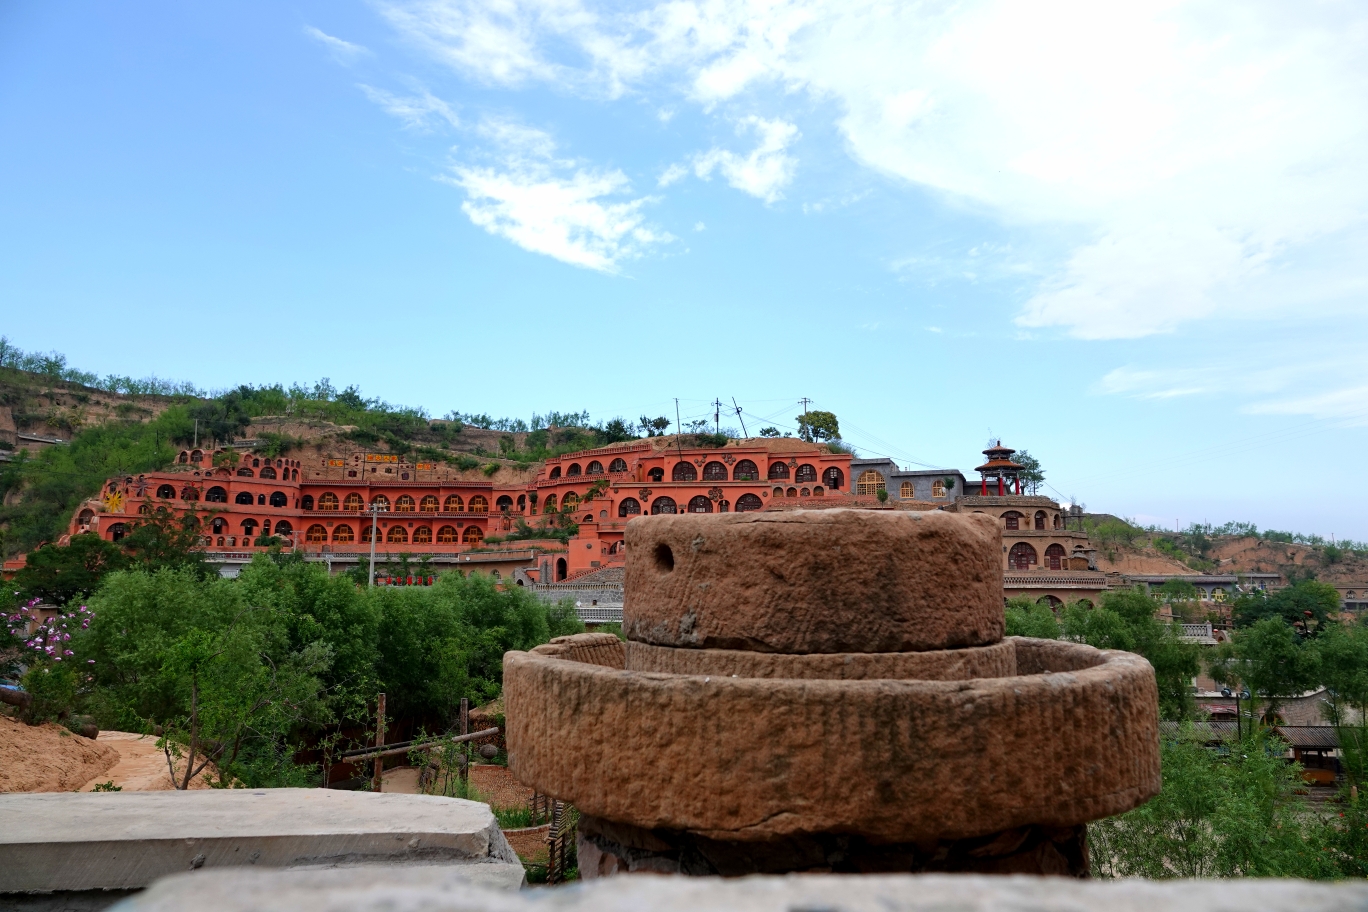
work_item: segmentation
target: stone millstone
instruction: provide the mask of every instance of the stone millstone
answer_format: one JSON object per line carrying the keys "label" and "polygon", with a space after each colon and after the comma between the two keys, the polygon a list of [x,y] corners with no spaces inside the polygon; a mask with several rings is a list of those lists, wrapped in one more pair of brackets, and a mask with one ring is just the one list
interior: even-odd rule
{"label": "stone millstone", "polygon": [[882,512],[835,509],[803,512],[654,516],[637,518],[626,526],[627,559],[624,586],[624,631],[630,640],[665,646],[743,650],[788,654],[908,652],[988,645],[1001,640],[1004,630],[1000,532],[994,518],[984,514]]}
{"label": "stone millstone", "polygon": [[798,655],[713,649],[681,649],[628,641],[625,645],[627,670],[699,676],[733,676],[747,678],[829,679],[834,680],[912,679],[944,681],[1005,677],[1016,674],[1016,650],[1013,644],[1005,641],[989,646],[901,653],[831,653]]}
{"label": "stone millstone", "polygon": [[620,670],[556,657],[509,651],[504,658],[509,766],[521,782],[571,802],[585,814],[650,830],[686,831],[713,840],[755,842],[806,834],[859,834],[871,844],[964,839],[1026,826],[1067,827],[1130,810],[1160,791],[1157,691],[1152,667],[1142,657],[1065,642],[1008,638],[1016,653],[1017,676],[955,681],[895,680],[802,680],[678,675]]}

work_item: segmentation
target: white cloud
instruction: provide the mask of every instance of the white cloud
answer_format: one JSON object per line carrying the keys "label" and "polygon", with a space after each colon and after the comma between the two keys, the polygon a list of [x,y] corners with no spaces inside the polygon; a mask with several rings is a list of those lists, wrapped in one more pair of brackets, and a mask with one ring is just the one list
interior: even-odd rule
{"label": "white cloud", "polygon": [[452,126],[459,126],[459,118],[449,104],[424,90],[421,95],[409,96],[399,96],[361,83],[359,86],[371,101],[378,105],[388,113],[404,122],[405,126],[416,129],[429,129],[433,118],[440,118]]}
{"label": "white cloud", "polygon": [[[851,4],[834,0],[668,0],[635,12],[572,0],[421,0],[385,8],[397,27],[453,66],[484,80],[511,86],[536,79],[575,93],[610,97],[664,88],[711,109],[760,88],[772,123],[784,123],[795,90],[837,112],[836,125],[852,158],[872,169],[988,213],[1014,228],[1066,239],[1018,316],[1019,325],[1097,340],[1166,333],[1194,319],[1316,314],[1357,309],[1368,284],[1368,58],[1368,7],[1354,3],[1288,4],[1265,0],[1234,4],[1218,0],[1122,5],[1069,0]],[[743,190],[772,201],[790,177],[781,152],[764,164],[718,150],[703,162]]]}
{"label": "white cloud", "polygon": [[324,45],[336,62],[346,65],[354,62],[361,57],[371,55],[370,50],[364,46],[352,43],[328,34],[313,26],[305,26],[303,31],[308,36]]}
{"label": "white cloud", "polygon": [[1368,426],[1368,385],[1356,385],[1307,396],[1278,399],[1246,406],[1242,411],[1251,414],[1303,415],[1318,419],[1333,420],[1345,426]]}
{"label": "white cloud", "polygon": [[482,125],[479,131],[503,147],[496,164],[487,166],[457,165],[443,180],[465,191],[467,198],[461,207],[474,224],[531,252],[547,255],[567,263],[607,273],[618,273],[621,263],[674,238],[647,225],[641,210],[651,198],[616,199],[630,192],[630,180],[619,170],[601,171],[579,166],[573,161],[553,158],[555,143],[545,132],[506,122],[492,122]]}
{"label": "white cloud", "polygon": [[697,221],[694,226],[694,232],[700,232],[704,231],[706,227],[705,223],[701,221]]}
{"label": "white cloud", "polygon": [[659,177],[657,182],[660,187],[667,187],[677,182],[687,176],[690,170],[687,166],[675,163],[669,166]]}
{"label": "white cloud", "polygon": [[782,189],[792,181],[797,163],[796,159],[787,154],[787,148],[801,136],[796,126],[782,120],[770,120],[750,115],[739,123],[738,132],[756,132],[759,136],[759,143],[749,154],[743,157],[727,150],[714,148],[696,157],[693,164],[695,173],[702,179],[710,179],[713,170],[719,170],[731,186],[770,203],[775,202],[783,196]]}

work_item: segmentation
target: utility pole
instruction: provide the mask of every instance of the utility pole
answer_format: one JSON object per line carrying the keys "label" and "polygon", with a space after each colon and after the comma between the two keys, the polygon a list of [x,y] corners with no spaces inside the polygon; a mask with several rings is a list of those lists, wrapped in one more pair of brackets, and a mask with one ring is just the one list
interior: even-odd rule
{"label": "utility pole", "polygon": [[808,406],[812,401],[807,397],[803,397],[800,401],[804,408],[804,415],[806,416],[808,413]]}
{"label": "utility pole", "polygon": [[715,399],[714,403],[715,409],[715,433],[720,433],[720,412],[721,406],[720,399]]}
{"label": "utility pole", "polygon": [[194,421],[194,443],[192,448],[198,448],[198,421],[197,417]]}
{"label": "utility pole", "polygon": [[372,514],[371,546],[370,550],[368,584],[368,588],[373,587],[374,583],[377,528],[378,505],[373,500],[370,510]]}
{"label": "utility pole", "polygon": [[384,757],[377,754],[384,746],[386,726],[386,693],[379,693],[377,703],[377,722],[375,743],[377,752],[374,763],[372,787],[372,791],[378,793],[382,792]]}
{"label": "utility pole", "polygon": [[748,433],[746,429],[742,415],[742,410],[732,396],[735,412],[742,426],[743,436],[748,437]]}

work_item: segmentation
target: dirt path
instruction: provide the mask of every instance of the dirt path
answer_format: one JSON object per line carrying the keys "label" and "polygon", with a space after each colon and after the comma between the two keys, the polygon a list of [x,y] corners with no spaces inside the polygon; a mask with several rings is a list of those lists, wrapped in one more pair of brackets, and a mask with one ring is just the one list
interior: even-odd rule
{"label": "dirt path", "polygon": [[[96,784],[111,781],[125,791],[171,790],[175,787],[170,777],[164,753],[156,748],[157,737],[125,732],[101,731],[97,743],[113,748],[118,754],[117,761],[113,766],[90,779],[81,787],[80,791],[91,791]],[[209,788],[206,778],[210,775],[218,776],[212,765],[191,782],[191,789]]]}

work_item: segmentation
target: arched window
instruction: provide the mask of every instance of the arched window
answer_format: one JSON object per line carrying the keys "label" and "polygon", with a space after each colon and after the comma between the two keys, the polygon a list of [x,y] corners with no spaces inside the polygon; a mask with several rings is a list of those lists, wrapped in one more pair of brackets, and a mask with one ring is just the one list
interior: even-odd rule
{"label": "arched window", "polygon": [[[1212,589],[1211,598],[1214,602],[1221,603],[1226,600],[1226,594],[1224,589],[1220,587],[1217,587]],[[1349,591],[1347,594],[1347,599],[1352,599],[1355,597],[1353,591]]]}
{"label": "arched window", "polygon": [[1061,516],[1058,514],[1054,514],[1052,518],[1052,524],[1054,529],[1059,529],[1062,527]]}
{"label": "arched window", "polygon": [[285,493],[278,491],[270,493],[269,502],[270,506],[278,508],[284,507],[288,505],[288,499]]}
{"label": "arched window", "polygon": [[1045,551],[1046,565],[1050,570],[1062,570],[1066,554],[1064,547],[1057,542],[1048,546]]}
{"label": "arched window", "polygon": [[819,485],[814,487],[813,492],[814,496],[820,497],[824,496],[824,490],[822,486]]}
{"label": "arched window", "polygon": [[885,478],[878,471],[866,470],[857,478],[857,495],[876,495],[880,491],[886,490]]}
{"label": "arched window", "polygon": [[654,499],[651,504],[651,512],[653,515],[664,514],[675,514],[677,510],[676,502],[668,496],[661,496]]}
{"label": "arched window", "polygon": [[386,535],[386,539],[387,543],[396,544],[408,543],[408,535],[407,531],[403,526],[395,525],[389,529]]}
{"label": "arched window", "polygon": [[244,467],[237,469],[236,475],[240,477],[253,477],[254,473],[252,469]]}
{"label": "arched window", "polygon": [[697,469],[693,464],[686,462],[677,462],[672,469],[672,481],[679,482],[689,482],[697,480]]}
{"label": "arched window", "polygon": [[734,481],[758,481],[760,477],[756,464],[752,461],[748,459],[742,459],[736,463],[732,473]]}
{"label": "arched window", "polygon": [[298,481],[298,470],[293,468],[290,472],[290,480]]}
{"label": "arched window", "polygon": [[548,494],[543,503],[543,512],[547,514],[555,513],[557,509],[557,498],[555,494]]}
{"label": "arched window", "polygon": [[415,512],[416,505],[414,499],[408,495],[401,495],[395,502],[395,512],[404,513],[410,513]]}
{"label": "arched window", "polygon": [[311,524],[306,531],[306,539],[309,544],[323,544],[327,542],[328,536],[326,528],[321,524]]}
{"label": "arched window", "polygon": [[615,473],[626,472],[628,469],[627,463],[623,458],[619,457],[612,460],[609,466],[609,473]]}
{"label": "arched window", "polygon": [[729,480],[727,467],[724,463],[716,461],[711,461],[706,463],[703,469],[703,480],[708,481],[725,481]]}
{"label": "arched window", "polygon": [[778,497],[782,497],[784,492],[782,487],[777,486],[773,488],[773,496]]}
{"label": "arched window", "polygon": [[703,495],[694,496],[689,502],[688,507],[688,512],[693,513],[712,513],[712,504],[708,497]]}
{"label": "arched window", "polygon": [[650,481],[658,483],[663,481],[664,473],[664,468],[656,467],[649,470],[648,475]]}
{"label": "arched window", "polygon": [[586,468],[586,475],[596,475],[603,474],[603,468],[602,463],[596,460],[594,460],[589,462]]}
{"label": "arched window", "polygon": [[452,525],[444,525],[439,528],[437,534],[437,541],[440,543],[451,544],[457,542],[457,531]]}
{"label": "arched window", "polygon": [[1046,515],[1044,511],[1037,511],[1034,516],[1034,529],[1040,531],[1046,530]]}
{"label": "arched window", "polygon": [[257,501],[258,505],[266,505],[266,494],[257,494]]}
{"label": "arched window", "polygon": [[799,484],[806,483],[815,483],[818,477],[815,467],[810,464],[803,464],[797,467],[794,480]]}
{"label": "arched window", "polygon": [[565,473],[567,477],[578,476],[582,474],[581,466],[577,463],[573,463],[567,468]]}
{"label": "arched window", "polygon": [[126,527],[124,523],[115,523],[109,528],[110,536],[110,540],[116,542],[121,540],[126,535]]}
{"label": "arched window", "polygon": [[438,512],[439,503],[437,497],[433,495],[427,495],[422,498],[419,507],[420,512],[429,513],[434,513]]}
{"label": "arched window", "polygon": [[811,496],[811,492],[808,487],[804,487],[799,491],[800,496],[805,498]]}
{"label": "arched window", "polygon": [[312,495],[304,495],[301,499],[301,509],[305,511],[313,511],[315,508],[315,503]]}
{"label": "arched window", "polygon": [[202,461],[203,457],[203,451],[196,449],[191,452],[190,457],[191,462],[198,463]]}
{"label": "arched window", "polygon": [[478,545],[483,541],[484,535],[483,531],[477,526],[472,525],[465,528],[462,537],[463,543],[471,545]]}
{"label": "arched window", "polygon": [[561,478],[561,469],[559,466],[551,467],[549,478],[553,480]]}
{"label": "arched window", "polygon": [[158,487],[156,493],[156,497],[163,499],[174,499],[176,494],[175,489],[171,484],[163,484]]}
{"label": "arched window", "polygon": [[735,508],[736,512],[745,512],[758,511],[763,509],[763,503],[760,497],[754,494],[748,493],[738,497]]}
{"label": "arched window", "polygon": [[205,502],[228,503],[227,493],[225,489],[218,486],[214,486],[207,490],[205,497]]}
{"label": "arched window", "polygon": [[1030,544],[1022,542],[1013,545],[1009,553],[1008,564],[1010,569],[1021,571],[1028,570],[1037,563],[1037,552]]}
{"label": "arched window", "polygon": [[511,497],[507,495],[500,495],[496,501],[496,509],[500,512],[510,512],[513,507],[513,502]]}
{"label": "arched window", "polygon": [[526,495],[519,495],[517,499],[517,505],[516,507],[517,511],[521,513],[526,511],[527,500]]}
{"label": "arched window", "polygon": [[1055,596],[1046,594],[1037,600],[1037,604],[1044,604],[1049,606],[1052,610],[1056,610],[1062,606],[1063,604],[1062,600]]}
{"label": "arched window", "polygon": [[636,499],[631,497],[627,497],[620,502],[618,508],[618,517],[623,518],[638,515],[642,512],[640,502]]}
{"label": "arched window", "polygon": [[[343,509],[347,511],[358,512],[363,509],[363,499],[359,493],[354,492],[347,495],[344,502]],[[320,509],[322,503],[320,498]]]}
{"label": "arched window", "polygon": [[459,495],[449,495],[445,501],[444,512],[451,513],[457,513],[464,512],[464,503],[462,499]]}
{"label": "arched window", "polygon": [[354,532],[351,526],[346,524],[340,524],[333,530],[332,541],[338,544],[347,544],[352,543],[355,539]]}
{"label": "arched window", "polygon": [[789,466],[781,461],[770,463],[768,474],[768,480],[772,481],[783,480],[787,480],[790,476]]}
{"label": "arched window", "polygon": [[580,501],[579,495],[572,491],[566,493],[562,499],[562,509],[572,511],[578,508]]}
{"label": "arched window", "polygon": [[259,477],[263,479],[277,479],[277,474],[274,468],[268,467],[263,467],[260,471]]}
{"label": "arched window", "polygon": [[1005,529],[1014,531],[1020,529],[1020,520],[1025,516],[1017,511],[1009,511],[1003,514],[1003,519],[1005,523]]}
{"label": "arched window", "polygon": [[905,481],[901,483],[899,491],[899,498],[908,500],[915,499],[914,487],[911,482]]}
{"label": "arched window", "polygon": [[792,498],[797,497],[797,489],[793,487],[788,487],[785,493],[787,497]]}
{"label": "arched window", "polygon": [[254,501],[253,495],[249,492],[244,491],[236,494],[234,500],[235,504],[242,505],[253,505]]}
{"label": "arched window", "polygon": [[427,526],[420,526],[414,530],[412,540],[414,544],[430,544],[432,541],[432,529]]}
{"label": "arched window", "polygon": [[211,524],[211,531],[216,535],[225,533],[228,528],[227,520],[221,517],[215,517]]}
{"label": "arched window", "polygon": [[386,496],[378,495],[371,499],[371,507],[379,512],[388,512],[390,508],[390,502]]}
{"label": "arched window", "polygon": [[838,467],[829,467],[824,471],[822,476],[823,482],[829,489],[839,490],[844,484],[844,473]]}
{"label": "arched window", "polygon": [[488,513],[488,501],[484,496],[480,495],[471,496],[468,509],[472,513]]}
{"label": "arched window", "polygon": [[274,534],[278,536],[283,536],[293,533],[292,525],[287,520],[277,520],[275,524]]}
{"label": "arched window", "polygon": [[558,558],[556,564],[556,580],[561,581],[565,580],[567,573],[567,561],[563,558]]}
{"label": "arched window", "polygon": [[181,451],[178,458],[178,463],[185,464],[189,462],[189,453],[186,451]]}
{"label": "arched window", "polygon": [[254,519],[249,518],[242,521],[240,525],[243,535],[250,536],[254,534],[258,524]]}
{"label": "arched window", "polygon": [[78,517],[78,522],[81,527],[86,527],[90,525],[94,517],[94,512],[88,508],[81,511]]}
{"label": "arched window", "polygon": [[360,541],[363,543],[370,543],[372,539],[373,526],[370,522],[366,522],[361,525],[361,534]]}

